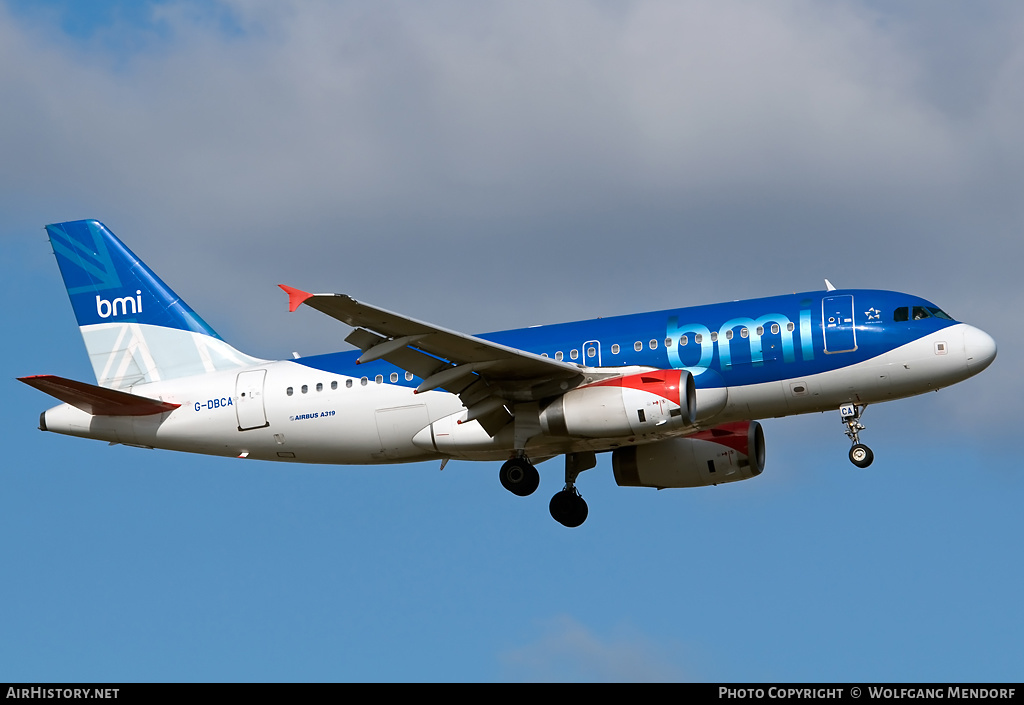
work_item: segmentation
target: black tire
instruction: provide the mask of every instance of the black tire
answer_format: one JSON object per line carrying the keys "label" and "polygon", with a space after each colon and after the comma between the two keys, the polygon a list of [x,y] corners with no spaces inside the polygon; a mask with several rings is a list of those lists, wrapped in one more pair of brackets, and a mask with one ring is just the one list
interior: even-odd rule
{"label": "black tire", "polygon": [[523,497],[530,495],[538,488],[540,480],[539,473],[533,464],[524,458],[513,458],[503,464],[499,472],[499,479],[503,487],[514,494]]}
{"label": "black tire", "polygon": [[552,516],[558,523],[570,528],[574,528],[582,525],[588,516],[589,510],[586,502],[576,491],[567,489],[559,492],[554,495],[549,505],[549,509]]}
{"label": "black tire", "polygon": [[850,450],[849,455],[850,461],[856,466],[860,468],[865,468],[871,465],[873,461],[873,453],[870,448],[862,444],[854,444]]}

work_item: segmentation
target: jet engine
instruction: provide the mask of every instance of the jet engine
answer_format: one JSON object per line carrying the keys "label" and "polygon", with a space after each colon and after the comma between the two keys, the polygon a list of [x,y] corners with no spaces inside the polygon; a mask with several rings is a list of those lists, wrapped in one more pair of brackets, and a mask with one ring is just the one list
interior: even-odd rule
{"label": "jet engine", "polygon": [[749,479],[758,475],[763,471],[765,459],[764,435],[760,424],[754,420],[721,425],[684,438],[674,438],[641,445],[619,448],[612,453],[612,465],[616,482],[620,486],[654,487],[660,489],[704,486]]}
{"label": "jet engine", "polygon": [[608,379],[571,390],[555,400],[541,411],[540,418],[541,427],[548,435],[591,438],[606,438],[669,432],[692,426],[696,412],[696,393],[692,375],[688,371],[674,370],[656,370]]}

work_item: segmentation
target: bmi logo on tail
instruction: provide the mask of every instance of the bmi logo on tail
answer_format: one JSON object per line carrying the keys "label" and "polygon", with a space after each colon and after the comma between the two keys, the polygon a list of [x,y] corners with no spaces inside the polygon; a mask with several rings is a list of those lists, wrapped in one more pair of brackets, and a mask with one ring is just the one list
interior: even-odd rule
{"label": "bmi logo on tail", "polygon": [[96,304],[97,314],[102,318],[117,317],[119,314],[117,309],[120,304],[120,315],[127,315],[129,304],[131,308],[131,315],[142,314],[142,303],[141,290],[136,290],[136,298],[128,297],[116,298],[111,301],[102,298],[96,294]]}

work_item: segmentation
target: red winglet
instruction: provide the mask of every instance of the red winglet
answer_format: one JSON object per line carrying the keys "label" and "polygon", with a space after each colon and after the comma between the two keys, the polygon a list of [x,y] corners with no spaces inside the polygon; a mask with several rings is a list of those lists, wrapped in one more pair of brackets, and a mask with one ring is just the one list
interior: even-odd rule
{"label": "red winglet", "polygon": [[315,295],[286,285],[281,284],[278,286],[289,295],[289,308],[290,312],[293,312],[305,301]]}

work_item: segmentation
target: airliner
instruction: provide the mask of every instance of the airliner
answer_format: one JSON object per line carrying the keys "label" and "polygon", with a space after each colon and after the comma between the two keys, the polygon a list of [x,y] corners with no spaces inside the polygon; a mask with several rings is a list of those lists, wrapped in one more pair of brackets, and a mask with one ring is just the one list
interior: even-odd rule
{"label": "airliner", "polygon": [[276,361],[254,358],[232,347],[99,221],[82,220],[45,226],[96,376],[95,384],[45,374],[18,378],[64,403],[41,413],[40,430],[128,445],[256,460],[329,464],[376,464],[460,460],[500,462],[499,482],[514,495],[530,496],[540,484],[539,463],[564,455],[564,485],[548,503],[552,518],[569,528],[582,525],[590,510],[576,487],[579,474],[595,466],[597,453],[608,453],[618,486],[666,488],[701,487],[760,476],[765,466],[764,433],[758,419],[837,410],[850,443],[849,458],[858,468],[870,466],[874,453],[860,440],[862,412],[870,404],[913,396],[957,383],[983,371],[996,357],[996,343],[986,332],[956,320],[926,299],[893,291],[827,288],[819,291],[470,335],[385,310],[343,294],[315,294],[282,284],[291,312],[305,304],[351,328],[345,339],[354,350]]}

